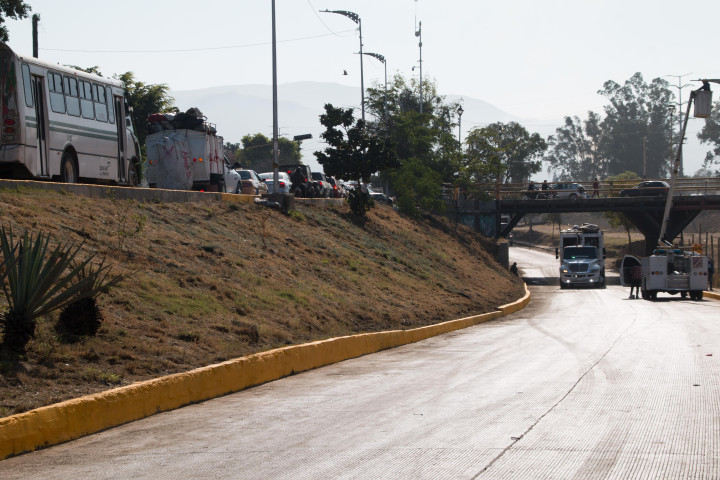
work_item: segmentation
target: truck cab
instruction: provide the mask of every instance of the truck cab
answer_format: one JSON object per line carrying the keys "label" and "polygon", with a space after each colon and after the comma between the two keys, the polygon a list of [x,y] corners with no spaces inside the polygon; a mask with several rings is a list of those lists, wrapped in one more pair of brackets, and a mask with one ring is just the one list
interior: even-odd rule
{"label": "truck cab", "polygon": [[556,250],[556,258],[560,260],[559,273],[559,282],[562,289],[572,286],[590,286],[598,288],[605,288],[605,260],[606,254],[604,244],[604,233],[594,224],[584,224],[560,231],[560,241],[559,246]]}

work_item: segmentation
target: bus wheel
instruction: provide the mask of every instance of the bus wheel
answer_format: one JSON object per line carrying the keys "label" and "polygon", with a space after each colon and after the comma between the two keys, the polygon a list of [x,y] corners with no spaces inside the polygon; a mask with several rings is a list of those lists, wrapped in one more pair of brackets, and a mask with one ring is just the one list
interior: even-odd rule
{"label": "bus wheel", "polygon": [[132,162],[130,162],[128,170],[127,183],[128,187],[137,187],[139,184],[139,177],[136,165]]}
{"label": "bus wheel", "polygon": [[63,155],[61,163],[61,178],[62,182],[67,183],[77,183],[78,178],[76,169],[74,161],[71,154],[66,152]]}

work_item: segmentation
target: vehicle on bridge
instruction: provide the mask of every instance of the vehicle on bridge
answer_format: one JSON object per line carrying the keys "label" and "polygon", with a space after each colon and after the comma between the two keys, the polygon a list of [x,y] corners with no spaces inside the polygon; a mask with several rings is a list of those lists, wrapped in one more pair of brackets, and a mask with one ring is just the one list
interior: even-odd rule
{"label": "vehicle on bridge", "polygon": [[555,194],[553,198],[564,199],[569,199],[574,200],[580,198],[590,198],[590,195],[586,191],[583,185],[576,183],[555,183],[552,188]]}
{"label": "vehicle on bridge", "polygon": [[556,258],[560,259],[559,275],[560,287],[564,288],[581,285],[605,288],[605,265],[606,251],[604,245],[604,235],[597,225],[584,223],[580,226],[574,226],[570,229],[561,230],[560,235],[559,246],[556,250]]}
{"label": "vehicle on bridge", "polygon": [[622,197],[647,196],[667,196],[670,186],[666,181],[644,181],[629,189],[621,190],[619,194]]}
{"label": "vehicle on bridge", "polygon": [[137,186],[140,181],[140,149],[130,119],[123,83],[13,52],[6,44],[0,42],[0,80],[3,130],[0,139],[0,177],[25,179],[58,180],[73,184],[82,179],[110,184]]}
{"label": "vehicle on bridge", "polygon": [[635,266],[640,265],[642,269],[641,294],[643,299],[655,300],[661,291],[672,295],[681,294],[683,299],[689,295],[692,300],[701,300],[705,289],[708,283],[708,257],[700,254],[697,250],[688,249],[680,247],[658,247],[654,251],[652,256],[639,258],[629,255],[623,257],[620,270],[621,284],[625,286],[630,286],[630,270]]}

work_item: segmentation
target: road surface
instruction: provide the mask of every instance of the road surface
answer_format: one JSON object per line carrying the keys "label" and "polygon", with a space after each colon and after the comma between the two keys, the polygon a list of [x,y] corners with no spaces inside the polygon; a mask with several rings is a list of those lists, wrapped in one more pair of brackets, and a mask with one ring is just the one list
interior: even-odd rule
{"label": "road surface", "polygon": [[683,300],[665,295],[655,302],[628,299],[628,290],[612,284],[606,289],[559,290],[555,257],[535,250],[511,248],[511,257],[531,284],[532,300],[527,309],[508,317],[413,344],[314,370],[221,398],[155,416],[51,448],[0,461],[0,479],[128,478],[153,480],[194,478],[259,479],[379,478],[398,479],[540,479],[719,478],[720,463],[720,302]]}

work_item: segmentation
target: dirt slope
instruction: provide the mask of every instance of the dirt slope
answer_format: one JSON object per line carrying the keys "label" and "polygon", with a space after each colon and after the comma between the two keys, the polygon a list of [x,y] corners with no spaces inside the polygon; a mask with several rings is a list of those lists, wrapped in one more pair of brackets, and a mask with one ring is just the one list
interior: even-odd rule
{"label": "dirt slope", "polygon": [[[521,281],[512,277],[493,260],[492,244],[470,232],[431,218],[413,222],[384,205],[374,208],[363,225],[354,222],[345,208],[297,207],[289,216],[258,205],[221,202],[198,204],[139,203],[35,190],[0,189],[0,224],[19,232],[48,232],[55,241],[84,242],[83,252],[96,252],[107,259],[116,272],[133,275],[99,300],[105,322],[97,336],[74,343],[63,343],[54,330],[59,311],[40,320],[36,338],[30,343],[27,357],[20,364],[0,359],[0,417],[124,384],[186,370],[272,348],[358,332],[410,328],[484,312],[519,298],[524,292]],[[4,297],[0,297],[0,309],[6,306]]]}

